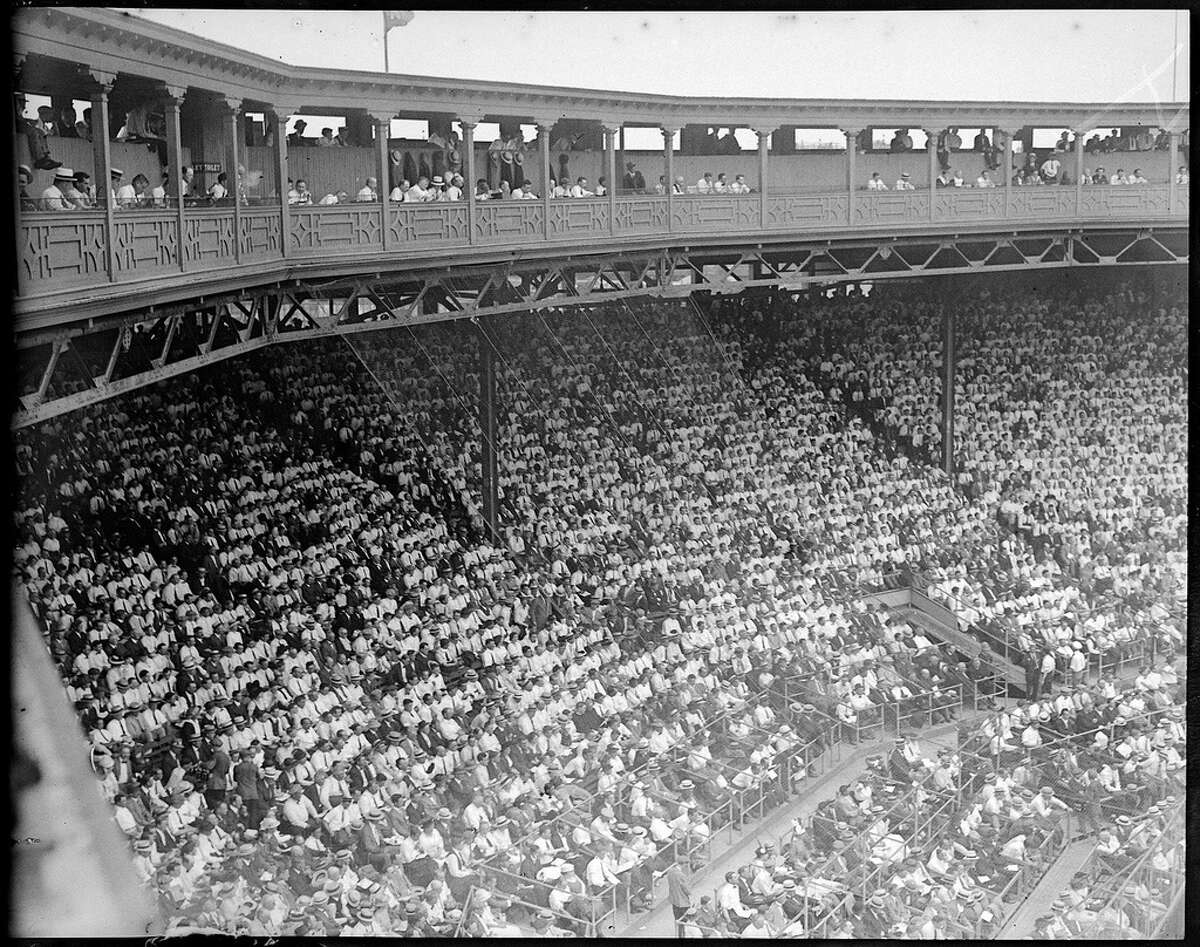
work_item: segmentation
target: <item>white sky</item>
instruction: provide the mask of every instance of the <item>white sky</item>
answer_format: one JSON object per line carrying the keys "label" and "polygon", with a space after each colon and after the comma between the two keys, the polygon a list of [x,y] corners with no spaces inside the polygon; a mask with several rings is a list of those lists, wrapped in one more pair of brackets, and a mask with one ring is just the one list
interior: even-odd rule
{"label": "white sky", "polygon": [[[681,95],[1098,102],[1171,101],[1174,76],[1177,100],[1189,100],[1189,14],[1184,10],[1104,10],[1094,11],[982,11],[807,13],[635,13],[419,11],[407,26],[391,31],[391,71],[413,74]],[[156,9],[127,12],[292,64],[383,71],[381,11],[260,11]],[[1173,63],[1177,21],[1180,51]]]}

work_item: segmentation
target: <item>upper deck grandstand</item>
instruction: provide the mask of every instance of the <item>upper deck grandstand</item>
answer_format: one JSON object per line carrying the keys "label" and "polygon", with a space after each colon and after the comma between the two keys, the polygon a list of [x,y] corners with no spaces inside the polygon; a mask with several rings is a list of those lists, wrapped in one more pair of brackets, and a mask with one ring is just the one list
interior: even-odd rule
{"label": "upper deck grandstand", "polygon": [[[16,906],[19,933],[186,931],[247,935],[1135,938],[1182,936],[1185,798],[1188,106],[693,99],[376,75],[290,66],[104,10],[23,13],[15,22],[19,91],[52,107],[19,127],[18,261],[15,561],[18,728]],[[101,885],[124,917],[49,915],[45,903],[67,885]],[[302,116],[340,114],[342,144],[321,144]],[[626,149],[623,128],[665,128],[663,150]],[[802,149],[804,132],[834,128],[842,150]],[[428,122],[427,141],[393,137],[394,119]],[[737,131],[756,131],[757,153],[744,154]]]}

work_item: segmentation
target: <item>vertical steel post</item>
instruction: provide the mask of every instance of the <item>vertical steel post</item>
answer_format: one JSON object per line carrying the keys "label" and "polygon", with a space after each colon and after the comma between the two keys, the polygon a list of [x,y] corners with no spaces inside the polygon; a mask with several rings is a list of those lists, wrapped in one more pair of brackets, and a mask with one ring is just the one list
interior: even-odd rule
{"label": "vertical steel post", "polygon": [[483,518],[487,527],[493,538],[498,537],[498,474],[496,406],[497,390],[494,349],[484,329],[484,317],[480,317],[477,326],[480,390],[479,421],[481,433],[481,479]]}
{"label": "vertical steel post", "polygon": [[942,417],[943,438],[942,445],[942,467],[948,477],[952,477],[954,470],[954,388],[956,360],[955,317],[953,306],[948,304],[944,309],[943,326],[943,376]]}
{"label": "vertical steel post", "polygon": [[469,243],[473,245],[476,241],[475,229],[477,208],[475,195],[476,183],[475,179],[476,169],[474,133],[478,120],[469,120],[460,115],[460,122],[462,130],[464,168],[466,173],[466,182]]}

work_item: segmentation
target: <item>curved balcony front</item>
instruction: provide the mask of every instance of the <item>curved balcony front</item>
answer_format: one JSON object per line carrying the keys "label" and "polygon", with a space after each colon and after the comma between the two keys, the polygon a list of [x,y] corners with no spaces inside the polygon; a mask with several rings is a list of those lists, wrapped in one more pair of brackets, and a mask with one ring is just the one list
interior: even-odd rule
{"label": "curved balcony front", "polygon": [[900,192],[824,192],[783,194],[646,196],[585,199],[392,204],[368,203],[315,207],[246,207],[116,210],[110,227],[105,211],[24,213],[18,223],[18,314],[32,316],[158,294],[195,293],[201,288],[257,284],[275,279],[482,262],[513,255],[587,254],[656,245],[767,244],[799,239],[842,239],[855,236],[1092,230],[1113,227],[1186,227],[1189,207],[1188,185],[1133,186],[954,188]]}

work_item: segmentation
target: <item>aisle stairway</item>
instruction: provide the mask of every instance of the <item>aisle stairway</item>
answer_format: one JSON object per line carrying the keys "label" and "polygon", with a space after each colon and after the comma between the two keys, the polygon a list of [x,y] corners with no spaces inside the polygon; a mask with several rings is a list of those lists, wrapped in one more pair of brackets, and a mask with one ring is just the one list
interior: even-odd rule
{"label": "aisle stairway", "polygon": [[1084,838],[1069,845],[1051,866],[1017,911],[1011,916],[998,935],[998,939],[1024,939],[1033,933],[1035,919],[1051,913],[1051,905],[1068,887],[1071,880],[1084,864],[1097,843],[1091,838]]}
{"label": "aisle stairway", "polygon": [[[865,771],[867,757],[886,753],[894,739],[890,734],[880,740],[847,748],[846,755],[828,770],[807,782],[796,799],[773,810],[763,819],[746,826],[731,846],[718,854],[702,869],[693,875],[689,882],[695,901],[705,895],[712,896],[728,871],[738,869],[753,859],[753,851],[761,841],[775,841],[788,830],[795,818],[811,815],[819,803],[834,796],[839,785],[851,782]],[[636,915],[616,934],[630,938],[673,937],[675,933],[672,909],[666,899],[666,883],[660,879],[656,885],[654,901],[664,900],[647,913]],[[931,755],[940,747],[956,745],[956,727],[963,722],[971,722],[983,716],[981,712],[966,710],[956,723],[944,724],[921,731],[922,751]]]}

